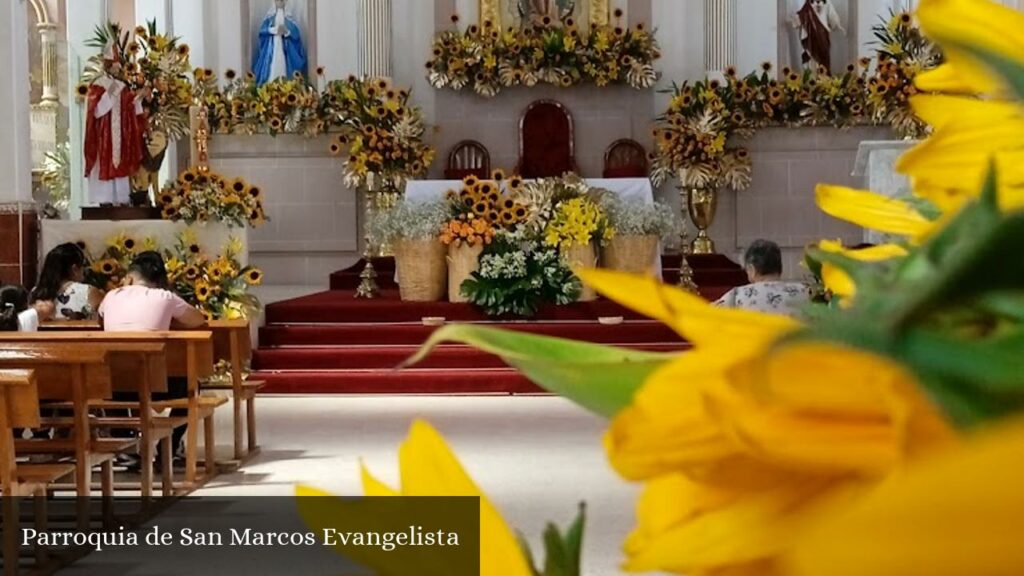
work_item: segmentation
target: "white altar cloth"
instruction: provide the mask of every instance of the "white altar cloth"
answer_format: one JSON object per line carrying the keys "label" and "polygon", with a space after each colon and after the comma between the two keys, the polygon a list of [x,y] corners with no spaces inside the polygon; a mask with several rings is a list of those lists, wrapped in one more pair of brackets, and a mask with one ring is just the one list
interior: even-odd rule
{"label": "white altar cloth", "polygon": [[[62,220],[42,220],[41,247],[43,256],[61,243],[84,241],[90,257],[97,257],[105,250],[108,239],[123,233],[140,242],[146,238],[152,237],[160,248],[172,248],[175,244],[179,233],[190,226],[182,222],[174,222],[163,220],[125,220],[119,221],[85,220],[78,221]],[[232,237],[237,237],[242,242],[242,250],[238,257],[240,263],[244,266],[249,263],[248,228],[234,228],[214,223],[191,225],[197,236],[197,242],[207,255],[221,254],[227,241]]]}
{"label": "white altar cloth", "polygon": [[[645,178],[626,178],[606,179],[589,178],[584,181],[591,187],[604,189],[616,194],[625,200],[642,202],[646,204],[654,204],[653,188],[649,179]],[[443,198],[448,190],[459,190],[463,184],[460,180],[411,180],[406,183],[405,196],[406,201],[415,202],[424,202]],[[662,269],[661,264],[661,249],[660,244],[652,266],[657,278],[661,278]]]}
{"label": "white altar cloth", "polygon": [[[652,204],[654,200],[653,188],[649,179],[643,178],[620,178],[616,179],[585,179],[586,183],[592,187],[605,189],[618,195],[625,200],[641,201],[647,204]],[[442,198],[447,191],[453,189],[457,190],[461,188],[462,182],[458,180],[411,180],[406,183],[405,197],[408,201],[419,202]]]}

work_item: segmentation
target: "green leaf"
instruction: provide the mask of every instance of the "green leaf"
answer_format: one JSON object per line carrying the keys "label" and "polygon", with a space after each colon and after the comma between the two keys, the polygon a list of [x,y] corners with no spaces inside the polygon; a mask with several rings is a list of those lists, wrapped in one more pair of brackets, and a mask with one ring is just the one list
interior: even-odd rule
{"label": "green leaf", "polygon": [[552,523],[548,523],[544,531],[543,536],[545,547],[545,551],[544,576],[575,576],[566,571],[568,562],[567,553],[560,533],[557,527]]}
{"label": "green leaf", "polygon": [[402,366],[410,366],[424,359],[433,348],[444,342],[460,342],[501,357],[507,364],[516,368],[538,385],[554,393],[564,396],[596,414],[609,418],[630,404],[635,393],[651,373],[677,357],[677,354],[653,353],[468,324],[452,324],[435,331],[419,351]]}
{"label": "green leaf", "polygon": [[573,576],[578,576],[581,574],[582,560],[582,547],[586,514],[586,506],[584,502],[580,502],[579,511],[576,518],[567,531],[565,537],[565,545],[570,562],[569,569],[569,574]]}

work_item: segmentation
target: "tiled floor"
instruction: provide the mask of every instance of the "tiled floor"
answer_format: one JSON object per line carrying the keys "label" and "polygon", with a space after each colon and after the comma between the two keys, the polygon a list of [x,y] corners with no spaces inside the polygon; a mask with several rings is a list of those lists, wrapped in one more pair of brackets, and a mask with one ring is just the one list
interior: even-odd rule
{"label": "tiled floor", "polygon": [[[382,480],[397,485],[397,448],[414,416],[427,419],[443,433],[470,473],[501,510],[511,525],[528,535],[536,551],[539,547],[539,536],[547,520],[567,525],[581,500],[588,503],[584,575],[599,576],[616,574],[620,545],[632,524],[636,488],[623,482],[608,468],[600,445],[605,423],[557,397],[333,396],[329,397],[261,397],[259,411],[261,454],[236,473],[222,475],[197,493],[201,495],[291,495],[297,483],[309,484],[341,495],[361,494],[358,470],[360,457]],[[122,574],[170,574],[145,568],[122,569],[135,564],[128,549],[92,555],[64,574],[109,574],[115,565]],[[181,558],[172,573],[187,573],[188,558]],[[219,430],[230,431],[230,422],[219,418]],[[222,432],[222,443],[230,437]]]}

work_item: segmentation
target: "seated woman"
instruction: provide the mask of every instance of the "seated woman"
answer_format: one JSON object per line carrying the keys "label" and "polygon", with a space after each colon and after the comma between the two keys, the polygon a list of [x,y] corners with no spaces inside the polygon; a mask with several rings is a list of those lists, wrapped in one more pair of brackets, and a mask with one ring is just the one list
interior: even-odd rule
{"label": "seated woman", "polygon": [[39,301],[30,306],[28,293],[23,287],[16,285],[0,286],[0,331],[34,332],[38,330],[40,321],[50,319],[53,314],[53,304],[47,301]]}
{"label": "seated woman", "polygon": [[96,318],[99,305],[103,298],[103,293],[94,287],[83,283],[87,260],[81,248],[71,243],[65,243],[56,247],[47,254],[38,282],[31,294],[30,299],[31,303],[51,301],[55,310],[53,318],[57,320],[83,320]]}
{"label": "seated woman", "polygon": [[810,289],[803,283],[782,281],[782,260],[780,247],[775,243],[767,240],[756,240],[748,248],[744,256],[744,265],[750,284],[732,289],[714,304],[717,305],[796,317],[800,315],[801,309],[810,299]]}

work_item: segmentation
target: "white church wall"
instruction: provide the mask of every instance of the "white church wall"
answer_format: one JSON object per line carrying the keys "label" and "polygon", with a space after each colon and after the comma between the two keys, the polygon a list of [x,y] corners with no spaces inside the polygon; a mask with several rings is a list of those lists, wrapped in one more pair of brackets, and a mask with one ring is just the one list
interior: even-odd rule
{"label": "white church wall", "polygon": [[315,69],[317,65],[325,67],[325,80],[343,79],[349,75],[358,73],[359,66],[358,55],[358,19],[357,15],[359,0],[330,0],[318,2],[317,7],[316,37],[318,62],[311,63],[311,69]]}
{"label": "white church wall", "polygon": [[737,56],[734,64],[741,74],[757,69],[763,61],[771,62],[774,67],[778,64],[777,51],[780,21],[778,4],[763,0],[737,0]]}

